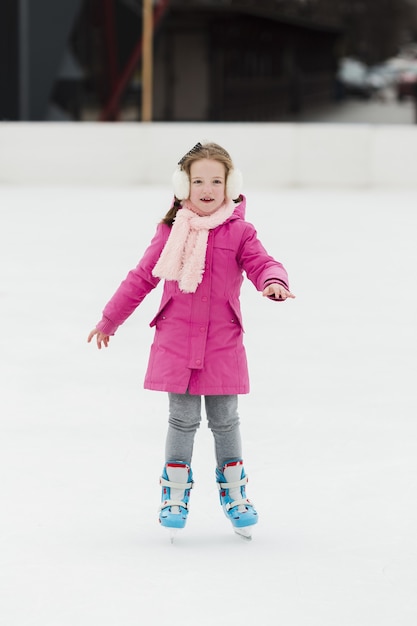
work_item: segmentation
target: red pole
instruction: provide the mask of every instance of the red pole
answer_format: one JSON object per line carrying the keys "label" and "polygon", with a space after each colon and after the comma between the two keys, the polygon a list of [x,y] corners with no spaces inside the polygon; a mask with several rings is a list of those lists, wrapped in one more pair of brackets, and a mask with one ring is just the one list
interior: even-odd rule
{"label": "red pole", "polygon": [[107,51],[109,67],[110,87],[113,88],[117,80],[118,69],[117,64],[117,46],[115,32],[115,23],[114,0],[104,0],[104,18],[105,34],[107,46]]}
{"label": "red pole", "polygon": [[[107,103],[101,113],[99,119],[101,121],[108,121],[117,109],[121,98],[138,63],[142,56],[143,41],[142,37],[136,45],[126,65],[113,90]],[[169,0],[160,0],[159,4],[154,8],[153,23],[154,25],[153,32],[169,6]]]}

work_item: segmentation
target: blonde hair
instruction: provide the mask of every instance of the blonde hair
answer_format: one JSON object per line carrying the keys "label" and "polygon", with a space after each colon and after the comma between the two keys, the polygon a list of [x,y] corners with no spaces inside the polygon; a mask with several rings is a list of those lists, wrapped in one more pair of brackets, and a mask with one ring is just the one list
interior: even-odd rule
{"label": "blonde hair", "polygon": [[[226,174],[225,179],[225,183],[227,182],[227,178],[229,173],[234,167],[232,159],[229,153],[222,147],[218,144],[213,142],[208,142],[203,144],[198,143],[177,163],[190,179],[190,170],[193,163],[202,159],[208,159],[217,161],[224,165]],[[174,203],[162,220],[162,222],[171,226],[172,225],[178,210],[182,207],[181,202],[175,196]]]}
{"label": "blonde hair", "polygon": [[226,180],[229,172],[233,167],[233,162],[228,152],[218,144],[210,142],[211,143],[197,144],[190,152],[186,154],[180,162],[181,167],[187,174],[189,178],[191,166],[196,160],[207,159],[216,160],[224,165],[226,172]]}

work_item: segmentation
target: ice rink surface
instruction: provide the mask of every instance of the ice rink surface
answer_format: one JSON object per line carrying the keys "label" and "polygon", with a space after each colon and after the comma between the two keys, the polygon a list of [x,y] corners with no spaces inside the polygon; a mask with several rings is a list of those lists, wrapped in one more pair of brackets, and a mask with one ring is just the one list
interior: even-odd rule
{"label": "ice rink surface", "polygon": [[0,189],[1,422],[0,457],[0,622],[6,626],[130,626],[186,623],[201,626],[248,624],[291,626],[414,626],[417,622],[417,524],[416,275],[417,191],[319,189],[247,190],[248,221],[254,222],[264,246],[287,267],[296,300],[277,305],[261,297],[247,280],[241,293],[252,388],[251,394],[239,397],[245,462],[250,481],[248,491],[261,517],[250,544],[235,537],[218,503],[211,434],[204,419],[196,440],[193,468],[195,480],[188,525],[172,546],[157,520],[167,414],[167,396],[142,389],[152,332],[148,325],[160,300],[161,286],[151,294],[101,353],[85,339],[117,286],[139,259],[171,201],[170,187],[121,189],[4,187]]}

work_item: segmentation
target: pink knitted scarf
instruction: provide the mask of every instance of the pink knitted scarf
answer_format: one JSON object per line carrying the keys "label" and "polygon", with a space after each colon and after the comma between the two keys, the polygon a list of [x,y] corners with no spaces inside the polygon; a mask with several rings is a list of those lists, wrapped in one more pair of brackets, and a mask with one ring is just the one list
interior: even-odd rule
{"label": "pink knitted scarf", "polygon": [[203,277],[208,236],[208,231],[224,223],[232,214],[235,208],[233,201],[227,200],[213,214],[206,216],[199,216],[193,209],[193,205],[188,201],[184,202],[182,208],[178,210],[168,239],[152,272],[153,276],[168,280],[177,280],[181,291],[188,293],[194,293],[201,282]]}

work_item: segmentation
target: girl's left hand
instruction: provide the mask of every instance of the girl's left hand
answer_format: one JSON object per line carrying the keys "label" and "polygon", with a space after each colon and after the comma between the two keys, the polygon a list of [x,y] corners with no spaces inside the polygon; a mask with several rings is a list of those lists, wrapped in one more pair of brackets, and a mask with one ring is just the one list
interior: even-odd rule
{"label": "girl's left hand", "polygon": [[263,297],[268,297],[283,301],[289,298],[293,298],[297,297],[280,284],[276,283],[272,283],[265,288],[262,293]]}
{"label": "girl's left hand", "polygon": [[87,340],[89,344],[95,336],[98,349],[101,349],[102,345],[103,344],[105,348],[107,348],[109,343],[110,339],[109,335],[103,333],[96,328],[89,333],[89,335]]}

